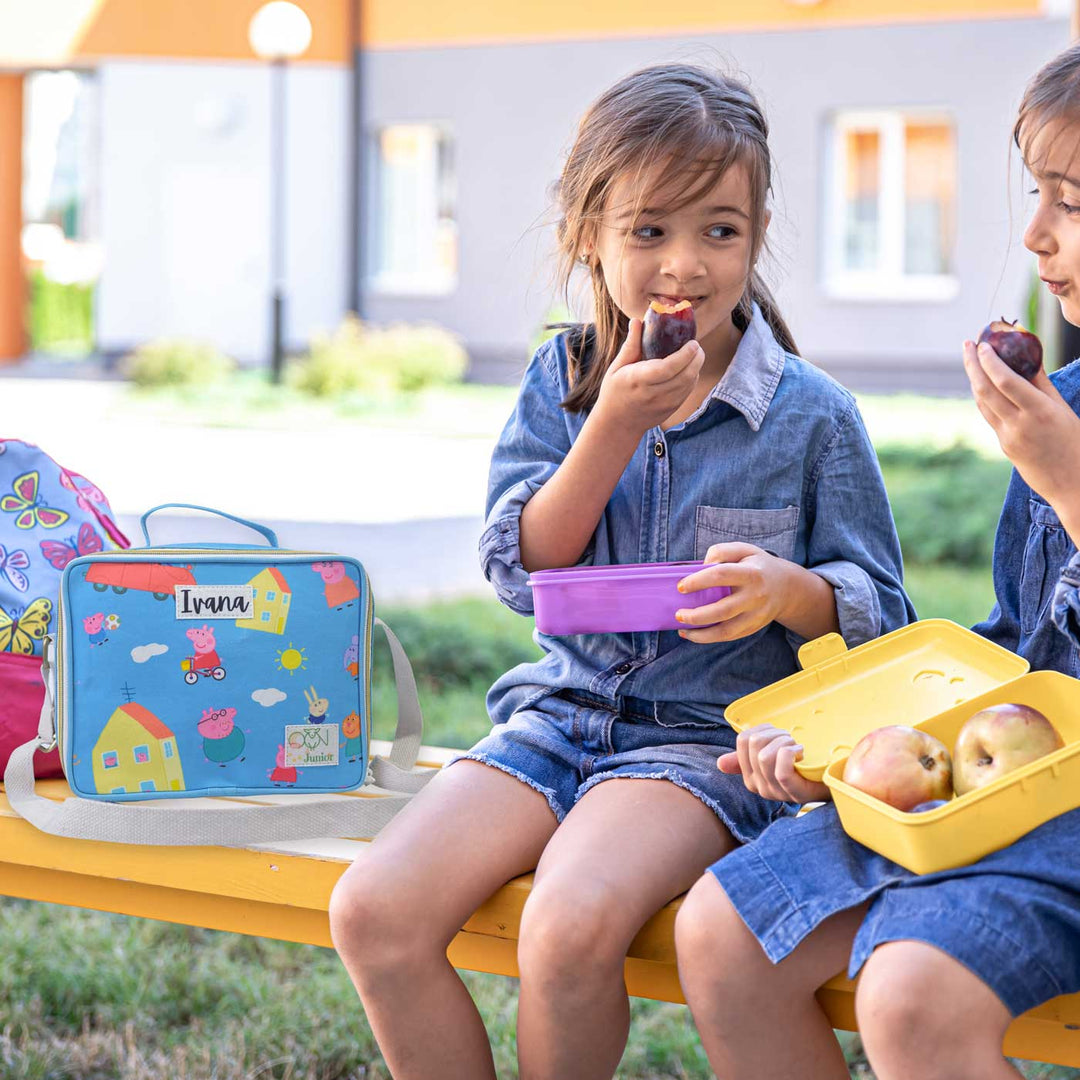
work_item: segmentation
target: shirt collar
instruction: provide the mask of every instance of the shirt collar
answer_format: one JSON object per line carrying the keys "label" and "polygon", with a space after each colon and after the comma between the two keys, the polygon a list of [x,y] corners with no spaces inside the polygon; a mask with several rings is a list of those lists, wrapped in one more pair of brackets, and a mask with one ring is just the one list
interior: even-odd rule
{"label": "shirt collar", "polygon": [[739,411],[745,418],[753,431],[758,431],[765,417],[783,372],[786,354],[775,338],[758,305],[754,303],[749,324],[743,334],[733,358],[726,371],[706,400],[706,405],[714,400],[724,401]]}

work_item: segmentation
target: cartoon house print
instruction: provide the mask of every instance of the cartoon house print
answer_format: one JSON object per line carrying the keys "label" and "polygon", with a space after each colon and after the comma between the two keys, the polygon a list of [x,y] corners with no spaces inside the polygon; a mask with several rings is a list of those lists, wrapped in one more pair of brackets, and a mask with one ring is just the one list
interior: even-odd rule
{"label": "cartoon house print", "polygon": [[253,588],[254,616],[249,619],[236,620],[236,627],[281,634],[285,631],[291,599],[291,589],[282,574],[276,568],[265,568],[247,583]]}
{"label": "cartoon house print", "polygon": [[95,788],[100,794],[185,790],[185,785],[174,733],[148,709],[134,702],[119,706],[111,716],[93,749],[93,772]]}

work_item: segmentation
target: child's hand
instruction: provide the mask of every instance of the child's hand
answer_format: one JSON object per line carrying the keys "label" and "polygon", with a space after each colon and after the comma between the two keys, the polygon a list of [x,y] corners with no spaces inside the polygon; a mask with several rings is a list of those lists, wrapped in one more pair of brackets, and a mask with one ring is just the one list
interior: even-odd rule
{"label": "child's hand", "polygon": [[964,344],[964,363],[977,407],[994,430],[1003,451],[1029,486],[1054,506],[1070,533],[1080,524],[1080,490],[1076,484],[1080,472],[1080,418],[1064,400],[1042,368],[1030,383],[1011,370],[987,344],[977,346],[967,340]]}
{"label": "child's hand", "polygon": [[643,320],[630,319],[627,337],[603,379],[596,408],[616,414],[620,421],[643,433],[661,423],[676,411],[694,389],[705,358],[704,352],[696,341],[691,341],[670,356],[659,359],[643,360],[641,346]]}
{"label": "child's hand", "polygon": [[803,757],[803,747],[787,732],[768,724],[761,724],[738,733],[736,750],[718,757],[717,767],[726,774],[741,774],[747,790],[766,798],[802,804],[832,799],[826,784],[805,779],[795,770],[795,763]]}
{"label": "child's hand", "polygon": [[685,593],[722,585],[732,588],[730,595],[714,603],[694,608],[678,609],[675,618],[691,627],[704,627],[679,631],[680,636],[687,640],[704,643],[734,640],[751,635],[778,618],[789,591],[789,570],[794,565],[748,543],[733,542],[715,545],[709,548],[704,561],[713,565],[689,575],[679,582],[679,591]]}

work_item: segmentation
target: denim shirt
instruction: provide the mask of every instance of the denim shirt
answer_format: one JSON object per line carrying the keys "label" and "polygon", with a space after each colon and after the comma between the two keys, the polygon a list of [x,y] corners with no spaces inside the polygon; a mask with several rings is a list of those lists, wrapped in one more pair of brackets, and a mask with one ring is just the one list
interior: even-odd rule
{"label": "denim shirt", "polygon": [[[1024,657],[1034,670],[1051,669],[1080,678],[1080,557],[1052,507],[1034,492],[1014,469],[995,537],[993,572],[996,602],[989,618],[972,629]],[[1050,375],[1058,390],[1075,411],[1080,412],[1080,359]]]}
{"label": "denim shirt", "polygon": [[[780,348],[757,306],[728,369],[693,416],[665,431],[655,426],[644,435],[613,493],[578,565],[702,560],[712,544],[745,541],[812,570],[834,586],[841,634],[851,647],[910,622],[915,613],[902,587],[902,557],[879,467],[852,395],[824,373]],[[629,696],[655,703],[658,723],[720,722],[724,707],[737,698],[797,671],[796,651],[804,639],[775,623],[734,642],[693,643],[673,631],[555,637],[534,633],[546,655],[537,662],[518,665],[495,683],[486,699],[493,722],[500,723],[554,691],[576,689],[610,698]],[[483,571],[503,603],[521,614],[533,614],[532,597],[520,556],[519,527],[523,506],[556,471],[585,423],[586,415],[559,408],[569,390],[565,333],[540,346],[524,375],[518,402],[493,453],[480,555]]]}

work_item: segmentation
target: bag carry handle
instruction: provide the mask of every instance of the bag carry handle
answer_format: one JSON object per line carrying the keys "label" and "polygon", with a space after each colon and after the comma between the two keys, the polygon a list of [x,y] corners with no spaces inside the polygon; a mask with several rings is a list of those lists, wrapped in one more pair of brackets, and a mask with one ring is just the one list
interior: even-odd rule
{"label": "bag carry handle", "polygon": [[269,542],[271,549],[280,547],[276,534],[269,528],[247,519],[216,509],[195,504],[177,503],[166,503],[154,507],[143,514],[140,520],[141,529],[147,546],[152,546],[148,532],[147,521],[152,514],[163,509],[176,508],[196,510],[219,516],[248,527],[264,536]]}
{"label": "bag carry handle", "polygon": [[[109,803],[74,797],[57,802],[34,793],[33,756],[40,743],[49,741],[55,729],[50,684],[47,680],[38,738],[20,746],[11,755],[4,775],[5,793],[12,808],[37,828],[53,835],[111,842],[170,846],[197,845],[240,846],[329,837],[369,838],[375,835],[440,769],[415,766],[422,735],[422,718],[411,663],[397,638],[381,619],[375,618],[390,644],[398,699],[398,724],[389,758],[375,756],[370,759],[370,781],[395,793],[387,796],[335,796],[329,799],[311,796],[288,805],[205,807],[181,807],[175,801],[164,807]],[[43,674],[52,663],[50,638],[43,662]]]}

